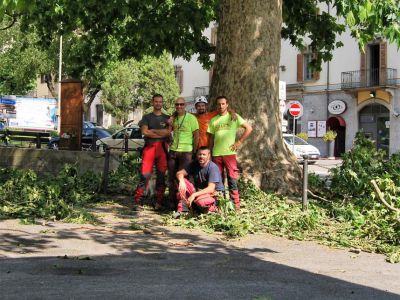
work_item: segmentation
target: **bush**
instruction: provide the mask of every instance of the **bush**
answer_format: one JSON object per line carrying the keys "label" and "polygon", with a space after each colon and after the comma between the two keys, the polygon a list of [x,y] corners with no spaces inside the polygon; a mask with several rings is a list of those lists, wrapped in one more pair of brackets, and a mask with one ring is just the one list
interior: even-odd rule
{"label": "bush", "polygon": [[114,133],[124,128],[122,127],[124,126],[117,124],[115,124],[110,126],[106,129],[109,131],[113,134]]}
{"label": "bush", "polygon": [[370,181],[379,177],[391,178],[398,183],[400,179],[398,167],[400,167],[398,156],[393,156],[392,161],[387,162],[385,159],[385,152],[382,150],[377,150],[371,140],[365,138],[361,132],[356,134],[355,143],[353,149],[342,156],[343,161],[341,166],[331,170],[332,177],[332,181],[330,189],[331,198],[335,198],[357,202],[363,205],[367,205],[370,207],[368,199],[372,200],[371,195],[373,191]]}
{"label": "bush", "polygon": [[335,140],[335,139],[337,135],[338,134],[334,131],[330,130],[326,132],[323,136],[323,140],[327,142],[327,141],[331,141]]}
{"label": "bush", "polygon": [[132,153],[125,154],[125,153],[120,156],[120,163],[117,170],[110,172],[108,191],[112,193],[116,193],[125,194],[131,195],[136,187],[139,181],[140,177],[140,162],[141,158],[139,152],[130,152]]}
{"label": "bush", "polygon": [[308,134],[305,132],[301,132],[296,135],[296,136],[306,141],[308,140]]}
{"label": "bush", "polygon": [[76,166],[66,164],[57,176],[51,176],[39,177],[33,170],[17,170],[4,168],[0,168],[0,216],[3,218],[19,218],[31,220],[38,218],[62,220],[60,219],[68,220],[79,219],[83,222],[91,222],[95,219],[89,214],[82,209],[84,205],[91,202],[96,201],[96,193],[100,186],[100,177],[92,173],[87,173],[78,177]]}
{"label": "bush", "polygon": [[343,164],[339,167],[332,170],[332,180],[329,187],[316,175],[310,174],[309,181],[311,190],[326,198],[324,202],[311,202],[308,211],[302,212],[300,202],[290,201],[277,195],[264,193],[249,182],[239,180],[242,207],[241,212],[228,211],[223,207],[220,213],[196,216],[192,215],[180,220],[176,220],[166,217],[166,223],[192,228],[199,227],[207,231],[220,231],[230,237],[239,237],[251,232],[266,232],[281,236],[298,239],[313,239],[325,244],[356,248],[386,254],[389,262],[400,262],[400,213],[382,204],[377,198],[371,185],[371,180],[375,179],[390,206],[399,209],[400,205],[400,154],[393,155],[389,160],[385,160],[384,152],[376,149],[371,141],[366,139],[362,134],[358,132],[354,148],[343,156]]}

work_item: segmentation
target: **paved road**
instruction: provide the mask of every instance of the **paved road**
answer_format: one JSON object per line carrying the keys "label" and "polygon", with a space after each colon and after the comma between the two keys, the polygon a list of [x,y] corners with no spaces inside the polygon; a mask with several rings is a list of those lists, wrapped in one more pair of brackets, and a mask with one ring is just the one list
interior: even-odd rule
{"label": "paved road", "polygon": [[[293,241],[268,235],[253,235],[241,240],[227,241],[220,235],[208,235],[202,232],[162,226],[159,216],[146,211],[134,216],[129,216],[123,208],[115,205],[103,208],[97,212],[103,223],[98,226],[54,223],[20,226],[16,220],[0,221],[0,299],[7,299],[364,299],[400,299],[400,264],[393,265],[385,262],[383,256],[366,253],[353,253],[348,250],[332,249],[309,242]],[[143,228],[138,230],[131,230],[130,223],[133,217]]]}
{"label": "paved road", "polygon": [[326,176],[329,174],[329,169],[336,167],[341,165],[342,161],[341,159],[332,159],[334,160],[328,159],[321,159],[317,161],[315,162],[317,163],[308,166],[309,170],[309,173],[316,173],[317,175]]}

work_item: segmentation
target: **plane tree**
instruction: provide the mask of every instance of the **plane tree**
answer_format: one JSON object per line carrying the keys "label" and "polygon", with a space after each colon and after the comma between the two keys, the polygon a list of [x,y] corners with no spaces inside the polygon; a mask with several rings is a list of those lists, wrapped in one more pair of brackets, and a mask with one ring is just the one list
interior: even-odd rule
{"label": "plane tree", "polygon": [[[341,46],[338,36],[348,29],[362,46],[377,34],[400,45],[400,7],[397,0],[256,0],[248,1],[226,0],[167,0],[163,1],[143,0],[108,1],[100,3],[94,0],[56,0],[40,1],[16,0],[12,1],[4,0],[0,3],[2,13],[21,17],[26,30],[33,27],[40,32],[41,42],[44,46],[63,33],[74,33],[82,39],[81,54],[77,59],[82,69],[82,73],[95,67],[99,62],[109,59],[111,45],[118,44],[117,57],[138,58],[144,55],[161,55],[165,49],[175,57],[179,56],[188,58],[197,53],[200,62],[207,67],[211,66],[210,54],[215,53],[214,74],[211,89],[211,98],[223,94],[229,98],[233,107],[252,124],[255,129],[250,140],[245,144],[240,152],[241,165],[244,174],[262,188],[287,193],[298,191],[300,186],[300,170],[295,159],[283,145],[278,102],[278,72],[281,38],[288,39],[292,45],[302,48],[309,45],[316,54],[312,64],[317,70],[322,61],[329,60],[335,47]],[[218,35],[216,48],[201,34],[214,19],[218,22]],[[330,4],[330,13],[324,8]],[[306,46],[306,39],[311,40]]]}

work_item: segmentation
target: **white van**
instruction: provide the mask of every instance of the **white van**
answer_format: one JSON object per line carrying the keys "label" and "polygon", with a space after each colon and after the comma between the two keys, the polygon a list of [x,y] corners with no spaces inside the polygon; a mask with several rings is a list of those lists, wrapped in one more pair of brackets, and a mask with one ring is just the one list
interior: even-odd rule
{"label": "white van", "polygon": [[296,136],[294,136],[294,152],[293,149],[293,135],[289,134],[283,134],[283,138],[290,151],[292,151],[299,161],[303,161],[303,155],[307,154],[309,157],[309,161],[312,165],[316,160],[320,159],[320,151],[314,146],[307,143],[307,142],[300,138]]}
{"label": "white van", "polygon": [[138,125],[130,124],[128,127],[124,128],[108,137],[103,138],[96,141],[96,145],[98,146],[100,153],[104,152],[106,145],[112,148],[117,148],[124,149],[124,143],[125,145],[124,138],[126,134],[128,137],[128,148],[132,150],[133,149],[143,148],[144,144],[144,140],[139,126]]}

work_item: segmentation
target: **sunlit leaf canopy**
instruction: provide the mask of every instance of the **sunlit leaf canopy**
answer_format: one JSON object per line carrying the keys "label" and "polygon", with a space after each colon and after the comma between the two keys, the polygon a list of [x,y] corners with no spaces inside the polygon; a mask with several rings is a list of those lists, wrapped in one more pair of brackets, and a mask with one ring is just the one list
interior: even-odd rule
{"label": "sunlit leaf canopy", "polygon": [[[205,66],[211,66],[210,55],[215,49],[203,35],[203,32],[213,20],[218,21],[218,0],[167,0],[163,1],[149,0],[98,1],[94,0],[50,0],[46,1],[34,0],[1,0],[0,5],[0,17],[7,15],[21,19],[22,30],[29,31],[35,28],[39,33],[42,45],[47,45],[61,34],[74,33],[82,40],[81,51],[86,57],[82,63],[87,67],[91,67],[100,60],[105,60],[112,47],[118,46],[118,55],[122,58],[139,58],[144,55],[161,55],[165,49],[175,57],[190,58],[193,54],[198,53],[198,59]],[[305,38],[310,38],[312,51],[319,52],[317,64],[330,59],[335,48],[342,45],[338,37],[347,27],[359,42],[360,48],[376,36],[380,36],[400,46],[400,0],[334,0],[330,1],[298,0],[283,0],[283,20],[282,37],[289,40],[295,46],[301,48],[305,46]],[[331,10],[322,9],[326,4],[330,4]]]}

